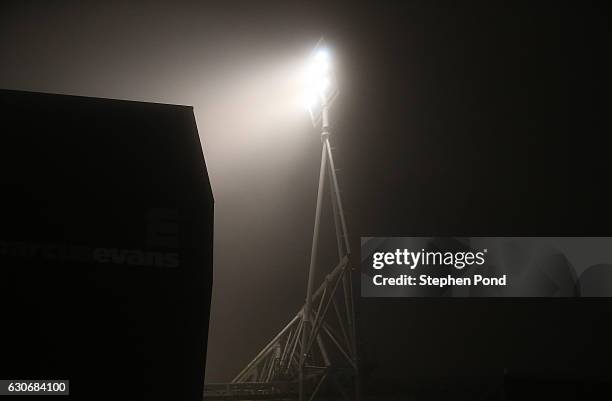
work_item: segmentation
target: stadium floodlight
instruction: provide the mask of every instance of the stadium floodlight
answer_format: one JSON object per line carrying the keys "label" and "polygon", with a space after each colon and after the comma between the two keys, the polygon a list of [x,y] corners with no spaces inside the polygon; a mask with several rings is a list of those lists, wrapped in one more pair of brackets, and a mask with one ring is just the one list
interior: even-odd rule
{"label": "stadium floodlight", "polygon": [[312,52],[306,72],[306,103],[312,122],[315,127],[321,122],[323,128],[327,126],[327,109],[332,103],[338,95],[338,87],[335,77],[331,53],[323,39],[320,39]]}
{"label": "stadium floodlight", "polygon": [[[299,401],[313,400],[326,381],[336,385],[345,399],[350,399],[347,385],[352,381],[354,385],[354,400],[360,400],[359,364],[357,357],[352,269],[349,262],[351,253],[349,238],[330,140],[331,132],[328,115],[330,106],[339,93],[334,74],[333,54],[321,38],[311,54],[306,75],[307,105],[315,129],[320,128],[321,140],[321,160],[318,186],[305,301],[303,306],[288,324],[278,333],[232,381],[232,388],[253,390],[253,385],[261,386],[262,396],[278,394],[278,382],[288,382],[293,384],[297,378]],[[324,192],[327,186],[330,195],[338,258],[322,282],[315,288],[315,282],[319,282],[322,272],[317,265]],[[327,313],[331,304],[336,314]]]}

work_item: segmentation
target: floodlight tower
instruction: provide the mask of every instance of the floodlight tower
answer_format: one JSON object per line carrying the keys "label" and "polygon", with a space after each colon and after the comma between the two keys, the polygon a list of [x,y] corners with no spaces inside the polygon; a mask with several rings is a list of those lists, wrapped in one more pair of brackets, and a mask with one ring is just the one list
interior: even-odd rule
{"label": "floodlight tower", "polygon": [[[264,389],[272,394],[287,394],[298,392],[300,401],[313,400],[322,388],[337,388],[345,399],[359,400],[359,373],[357,353],[352,275],[349,263],[350,247],[347,229],[330,142],[329,109],[339,93],[333,69],[330,51],[321,38],[312,53],[307,74],[308,92],[308,108],[314,127],[320,129],[322,148],[316,207],[305,303],[295,316],[233,380],[233,391],[257,391],[260,396]],[[321,215],[326,178],[328,177],[338,253],[338,262],[315,291]]]}
{"label": "floodlight tower", "polygon": [[[308,345],[311,341],[310,335],[316,335],[319,342],[320,335],[311,321],[314,285],[318,252],[321,213],[326,172],[330,179],[330,192],[335,224],[339,261],[350,255],[350,247],[346,225],[330,143],[329,108],[338,95],[338,88],[331,62],[331,55],[322,38],[315,48],[311,57],[308,73],[309,101],[309,111],[314,128],[320,127],[322,150],[314,228],[309,269],[306,299],[304,307],[304,331],[300,364],[300,400],[305,400],[305,379],[308,372],[307,360],[309,351]],[[350,306],[346,311],[349,315],[349,330],[354,341],[354,319],[352,293],[347,291],[352,287],[352,282],[344,283],[344,290],[347,290],[345,301]],[[355,344],[351,343],[351,351],[355,351]],[[354,356],[355,367],[357,364]]]}

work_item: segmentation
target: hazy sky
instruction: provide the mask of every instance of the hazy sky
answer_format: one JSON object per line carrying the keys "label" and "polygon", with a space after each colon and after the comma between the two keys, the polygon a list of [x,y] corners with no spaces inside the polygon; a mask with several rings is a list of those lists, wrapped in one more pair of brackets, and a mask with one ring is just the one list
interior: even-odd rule
{"label": "hazy sky", "polygon": [[[322,34],[331,42],[341,93],[332,111],[333,138],[352,242],[357,243],[360,235],[460,234],[517,234],[517,227],[529,227],[530,233],[557,234],[569,225],[558,216],[570,208],[570,148],[576,150],[566,135],[579,120],[583,131],[593,132],[595,98],[600,91],[591,76],[605,70],[588,49],[599,47],[608,28],[607,17],[594,8],[530,8],[484,2],[466,8],[434,2],[306,2],[104,1],[17,1],[0,3],[0,87],[4,88],[193,105],[215,196],[215,276],[208,351],[207,380],[230,380],[293,315],[304,300],[321,144],[301,104],[300,77],[305,57]],[[323,259],[334,252],[332,236],[324,235]],[[545,197],[535,193],[544,181]]]}
{"label": "hazy sky", "polygon": [[[337,24],[353,24],[348,17],[337,20],[339,7],[331,11],[328,5],[286,1],[273,3],[251,2],[154,2],[118,1],[90,2],[66,1],[50,3],[42,2],[3,2],[0,11],[0,87],[14,89],[193,105],[216,201],[215,236],[215,275],[207,373],[211,380],[230,379],[298,309],[304,297],[320,154],[318,134],[314,131],[304,107],[301,78],[308,53],[322,34],[333,35]],[[335,57],[343,57],[340,49]]]}

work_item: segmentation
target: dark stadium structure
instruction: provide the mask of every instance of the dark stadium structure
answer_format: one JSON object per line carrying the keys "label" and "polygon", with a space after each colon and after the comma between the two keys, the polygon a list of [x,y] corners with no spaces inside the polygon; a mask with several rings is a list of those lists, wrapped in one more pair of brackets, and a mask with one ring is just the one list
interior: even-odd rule
{"label": "dark stadium structure", "polygon": [[3,126],[0,150],[0,175],[2,183],[0,202],[0,304],[3,320],[0,335],[0,377],[4,379],[69,379],[71,397],[79,400],[116,399],[145,400],[202,400],[212,281],[213,197],[192,107],[183,106],[2,90],[0,94],[0,120]]}

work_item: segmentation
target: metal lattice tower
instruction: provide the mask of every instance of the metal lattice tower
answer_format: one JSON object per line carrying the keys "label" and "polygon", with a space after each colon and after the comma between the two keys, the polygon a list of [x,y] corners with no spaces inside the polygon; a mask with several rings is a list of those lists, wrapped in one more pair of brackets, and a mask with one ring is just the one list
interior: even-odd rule
{"label": "metal lattice tower", "polygon": [[[350,248],[345,218],[329,138],[330,134],[328,113],[329,103],[326,97],[321,96],[321,114],[316,123],[321,125],[322,151],[313,237],[305,304],[289,322],[232,381],[233,385],[242,385],[248,386],[268,384],[269,391],[273,393],[279,387],[278,383],[291,383],[290,389],[297,390],[300,401],[312,400],[324,388],[337,391],[347,400],[359,400],[359,369],[358,365],[352,276],[349,264]],[[326,178],[330,181],[329,186],[338,253],[338,261],[315,290],[315,275],[317,268],[321,214]]]}

